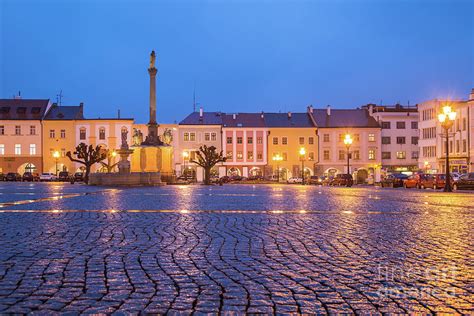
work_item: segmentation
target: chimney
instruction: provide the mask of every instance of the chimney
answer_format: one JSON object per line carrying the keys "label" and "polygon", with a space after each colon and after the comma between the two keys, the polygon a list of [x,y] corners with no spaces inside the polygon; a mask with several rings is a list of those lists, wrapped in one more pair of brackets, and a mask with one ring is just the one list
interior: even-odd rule
{"label": "chimney", "polygon": [[307,107],[308,113],[311,113],[312,115],[313,111],[313,106],[311,105]]}
{"label": "chimney", "polygon": [[203,109],[204,108],[200,107],[199,114],[200,118],[204,117],[203,116]]}
{"label": "chimney", "polygon": [[292,114],[291,112],[288,112],[288,119],[290,119]]}
{"label": "chimney", "polygon": [[264,112],[262,111],[260,117],[261,115],[262,120],[264,117]]}
{"label": "chimney", "polygon": [[82,101],[79,106],[80,107],[79,112],[81,115],[82,117],[83,115],[83,108],[84,104]]}
{"label": "chimney", "polygon": [[18,91],[18,95],[15,96],[14,99],[22,99],[21,95],[21,91]]}
{"label": "chimney", "polygon": [[327,115],[330,116],[331,114],[331,109],[330,105],[327,105]]}
{"label": "chimney", "polygon": [[469,100],[474,100],[474,88],[472,88],[471,91],[469,98]]}
{"label": "chimney", "polygon": [[233,114],[233,119],[235,120],[237,115],[235,114]]}
{"label": "chimney", "polygon": [[121,118],[120,109],[118,109],[117,116],[119,120]]}

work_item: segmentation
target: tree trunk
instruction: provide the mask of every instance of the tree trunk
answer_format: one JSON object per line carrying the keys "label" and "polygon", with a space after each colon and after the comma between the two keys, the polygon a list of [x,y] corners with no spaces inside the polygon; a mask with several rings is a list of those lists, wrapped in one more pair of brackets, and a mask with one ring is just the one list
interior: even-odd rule
{"label": "tree trunk", "polygon": [[209,185],[210,183],[210,174],[211,168],[209,167],[204,169],[205,172],[204,177],[204,183],[205,185]]}
{"label": "tree trunk", "polygon": [[86,164],[85,169],[84,181],[87,185],[89,181],[89,176],[91,169],[91,165],[87,165]]}

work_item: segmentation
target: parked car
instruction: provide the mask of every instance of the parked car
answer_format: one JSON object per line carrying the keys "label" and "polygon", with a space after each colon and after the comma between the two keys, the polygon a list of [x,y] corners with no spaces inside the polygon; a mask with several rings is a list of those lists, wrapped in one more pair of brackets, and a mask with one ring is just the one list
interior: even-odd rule
{"label": "parked car", "polygon": [[25,172],[22,177],[22,181],[28,181],[32,182],[35,181],[39,181],[39,175],[38,173],[26,172]]}
{"label": "parked car", "polygon": [[40,181],[55,181],[57,178],[55,174],[51,173],[42,173],[40,176]]}
{"label": "parked car", "polygon": [[324,176],[322,177],[321,178],[323,187],[324,185],[329,186],[331,182],[334,178],[335,177],[329,176]]}
{"label": "parked car", "polygon": [[427,174],[422,174],[424,175],[420,175],[419,183],[418,184],[418,188],[422,189],[429,188],[433,188],[436,184],[436,180],[435,175]]}
{"label": "parked car", "polygon": [[71,175],[70,173],[66,171],[61,171],[63,172],[59,172],[58,179],[60,181],[65,181],[69,182],[70,181],[72,176]]}
{"label": "parked car", "polygon": [[322,179],[318,176],[310,176],[310,177],[307,181],[308,184],[313,185],[321,185],[322,183]]}
{"label": "parked car", "polygon": [[224,176],[222,177],[218,180],[222,183],[226,183],[230,182],[230,177],[228,176]]}
{"label": "parked car", "polygon": [[83,181],[84,179],[84,174],[81,172],[76,172],[74,175],[75,181]]}
{"label": "parked car", "polygon": [[234,175],[230,177],[230,181],[241,181],[245,179],[241,176],[237,175]]}
{"label": "parked car", "polygon": [[264,179],[264,177],[262,176],[257,175],[255,176],[249,176],[247,180],[252,181],[263,181]]}
{"label": "parked car", "polygon": [[403,180],[403,187],[406,188],[418,188],[419,178],[420,175],[419,174],[416,174],[409,176],[407,179]]}
{"label": "parked car", "polygon": [[18,173],[11,172],[6,175],[6,179],[4,180],[9,181],[20,181],[22,180],[22,176]]}
{"label": "parked car", "polygon": [[470,189],[474,189],[474,173],[470,173],[466,174],[463,174],[459,179],[459,180],[454,182],[453,187],[454,190]]}
{"label": "parked car", "polygon": [[293,184],[302,183],[303,181],[303,179],[299,177],[292,177],[288,179],[287,182],[289,184]]}
{"label": "parked car", "polygon": [[451,173],[450,173],[453,180],[454,181],[458,181],[459,179],[462,175],[462,174],[457,172],[453,172]]}
{"label": "parked car", "polygon": [[404,186],[404,181],[408,179],[408,176],[405,174],[400,173],[398,174],[391,174],[385,177],[381,182],[381,187],[390,187],[394,188],[396,187],[400,187]]}
{"label": "parked car", "polygon": [[6,175],[4,173],[0,172],[0,181],[5,181],[6,179]]}
{"label": "parked car", "polygon": [[329,185],[334,186],[346,186],[351,187],[353,184],[353,180],[352,175],[348,174],[337,174],[335,178],[329,183]]}
{"label": "parked car", "polygon": [[[446,181],[446,175],[444,174],[438,174],[434,176],[434,180],[433,189],[440,189],[445,187]],[[454,183],[454,180],[451,176],[451,185],[455,184]]]}

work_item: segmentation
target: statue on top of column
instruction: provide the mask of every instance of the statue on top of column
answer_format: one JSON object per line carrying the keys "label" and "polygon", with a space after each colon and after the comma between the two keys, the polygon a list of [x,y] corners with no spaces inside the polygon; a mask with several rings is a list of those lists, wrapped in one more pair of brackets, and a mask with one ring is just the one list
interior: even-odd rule
{"label": "statue on top of column", "polygon": [[155,60],[156,58],[155,51],[153,50],[150,55],[150,69],[155,68]]}

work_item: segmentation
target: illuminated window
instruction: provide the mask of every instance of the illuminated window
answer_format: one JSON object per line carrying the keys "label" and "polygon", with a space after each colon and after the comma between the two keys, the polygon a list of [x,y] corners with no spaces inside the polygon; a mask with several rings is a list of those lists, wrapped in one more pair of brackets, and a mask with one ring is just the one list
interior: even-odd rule
{"label": "illuminated window", "polygon": [[21,155],[21,144],[15,144],[15,155]]}
{"label": "illuminated window", "polygon": [[313,161],[314,159],[314,152],[309,152],[309,154],[308,158],[309,156],[308,160]]}
{"label": "illuminated window", "polygon": [[204,137],[205,141],[210,141],[210,133],[204,133]]}
{"label": "illuminated window", "polygon": [[184,134],[184,141],[189,141],[189,133],[187,132],[185,133]]}
{"label": "illuminated window", "polygon": [[352,154],[352,159],[355,160],[359,160],[360,158],[360,154],[359,150],[353,150],[351,156]]}
{"label": "illuminated window", "polygon": [[0,144],[0,155],[4,155],[5,153],[5,145],[4,144]]}
{"label": "illuminated window", "polygon": [[369,134],[368,135],[368,141],[371,142],[375,142],[375,134],[371,133]]}
{"label": "illuminated window", "polygon": [[262,160],[263,158],[263,154],[260,152],[257,153],[257,158],[258,160]]}
{"label": "illuminated window", "polygon": [[233,152],[232,151],[228,151],[226,154],[227,159],[232,160],[233,158]]}
{"label": "illuminated window", "polygon": [[247,156],[247,160],[253,160],[253,151],[248,151]]}
{"label": "illuminated window", "polygon": [[211,133],[211,141],[216,141],[217,136],[216,133],[212,132],[214,133]]}
{"label": "illuminated window", "polygon": [[29,149],[30,155],[36,155],[36,144],[30,144]]}
{"label": "illuminated window", "polygon": [[260,135],[260,137],[257,137],[257,144],[263,144],[263,139]]}
{"label": "illuminated window", "polygon": [[324,150],[323,153],[323,159],[326,160],[330,160],[330,154],[329,150]]}
{"label": "illuminated window", "polygon": [[406,159],[406,152],[404,151],[397,151],[396,154],[397,159]]}
{"label": "illuminated window", "polygon": [[193,131],[191,134],[190,132],[190,141],[195,141],[196,139],[196,135]]}
{"label": "illuminated window", "polygon": [[243,159],[243,155],[242,151],[238,151],[237,154],[237,159]]}
{"label": "illuminated window", "polygon": [[368,159],[371,160],[375,160],[376,158],[375,154],[375,150],[373,149],[369,149],[368,154]]}

